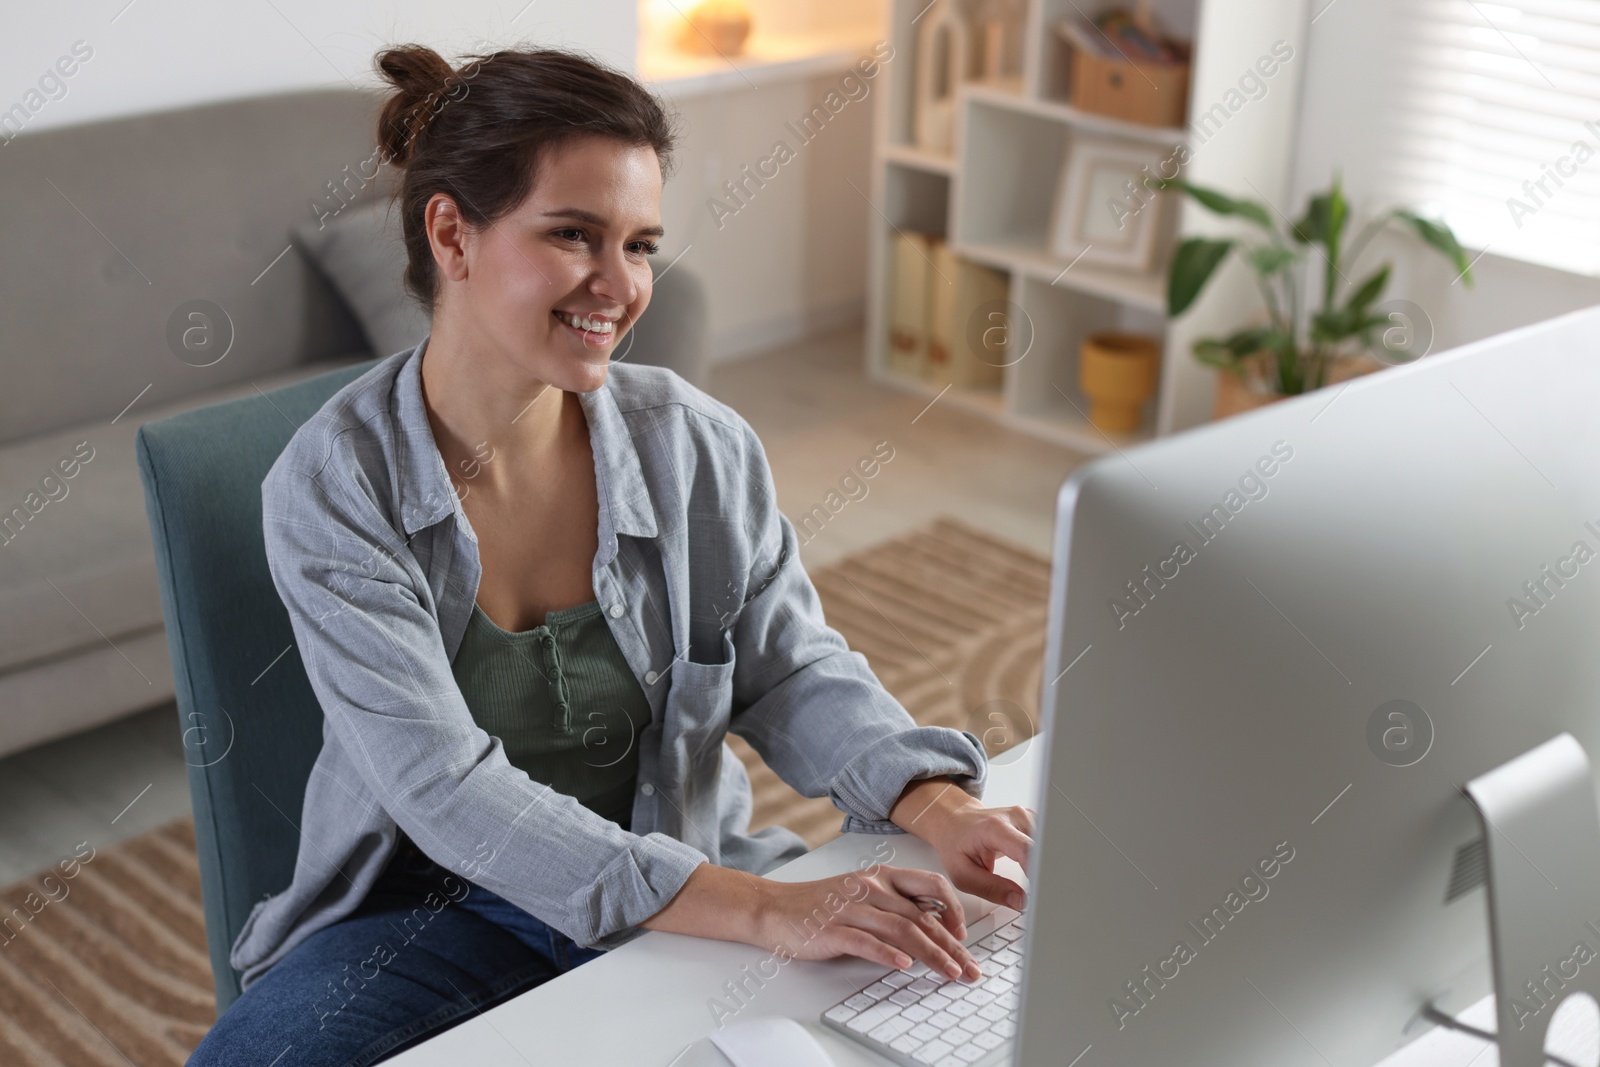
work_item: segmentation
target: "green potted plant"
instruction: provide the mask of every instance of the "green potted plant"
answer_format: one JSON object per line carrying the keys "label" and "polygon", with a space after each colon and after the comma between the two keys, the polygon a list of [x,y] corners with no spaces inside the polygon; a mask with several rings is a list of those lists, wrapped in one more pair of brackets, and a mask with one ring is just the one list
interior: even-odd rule
{"label": "green potted plant", "polygon": [[[1227,372],[1219,378],[1218,416],[1287,396],[1297,395],[1381,366],[1374,356],[1392,363],[1411,358],[1404,348],[1393,346],[1385,333],[1392,320],[1374,310],[1389,281],[1391,266],[1388,262],[1357,282],[1348,273],[1373,237],[1392,222],[1405,226],[1448,259],[1469,287],[1473,280],[1466,255],[1449,225],[1422,217],[1407,208],[1390,208],[1370,220],[1348,247],[1343,243],[1351,211],[1336,173],[1330,191],[1311,197],[1303,218],[1280,228],[1268,207],[1258,201],[1237,198],[1178,179],[1149,179],[1151,188],[1179,190],[1219,216],[1237,216],[1255,224],[1265,235],[1264,241],[1191,237],[1177,247],[1169,269],[1167,295],[1168,315],[1178,317],[1191,306],[1229,253],[1239,249],[1252,269],[1267,309],[1267,323],[1247,326],[1224,338],[1201,338],[1192,348],[1197,360]],[[1312,311],[1302,299],[1306,261],[1323,260],[1322,308]]]}

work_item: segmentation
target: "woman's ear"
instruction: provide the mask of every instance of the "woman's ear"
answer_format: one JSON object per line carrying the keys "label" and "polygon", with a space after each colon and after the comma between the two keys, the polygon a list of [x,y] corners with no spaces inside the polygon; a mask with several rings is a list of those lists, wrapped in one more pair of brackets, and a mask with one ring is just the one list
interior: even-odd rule
{"label": "woman's ear", "polygon": [[469,238],[465,223],[454,200],[447,193],[434,193],[426,205],[424,215],[424,227],[437,268],[442,279],[459,282],[467,278],[466,244]]}

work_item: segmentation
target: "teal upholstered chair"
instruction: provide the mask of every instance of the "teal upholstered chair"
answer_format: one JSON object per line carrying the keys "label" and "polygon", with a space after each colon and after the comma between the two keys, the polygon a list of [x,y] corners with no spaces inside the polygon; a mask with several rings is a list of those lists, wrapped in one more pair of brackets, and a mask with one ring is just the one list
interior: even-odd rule
{"label": "teal upholstered chair", "polygon": [[[259,395],[203,407],[141,426],[135,451],[145,489],[194,813],[207,937],[219,1015],[240,995],[239,977],[228,962],[231,947],[255,902],[288,886],[295,866],[305,785],[322,743],[322,713],[294,645],[291,622],[272,582],[264,551],[260,483],[295,431],[339,389],[379,362],[374,358]],[[700,385],[706,372],[706,294],[700,280],[681,268],[662,278],[625,359],[669,367]]]}
{"label": "teal upholstered chair", "polygon": [[194,813],[207,937],[219,1014],[240,995],[239,977],[227,960],[232,943],[256,901],[287,886],[294,870],[304,789],[322,742],[322,714],[294,645],[290,619],[273,585],[264,550],[259,485],[295,431],[341,387],[375,365],[376,360],[354,364],[274,391],[193,410],[140,427],[135,449],[145,490]]}

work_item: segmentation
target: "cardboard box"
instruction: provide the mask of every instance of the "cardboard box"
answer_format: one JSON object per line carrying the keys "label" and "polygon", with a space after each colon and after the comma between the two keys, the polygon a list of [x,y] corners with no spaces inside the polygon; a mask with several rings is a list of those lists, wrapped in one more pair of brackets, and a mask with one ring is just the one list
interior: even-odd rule
{"label": "cardboard box", "polygon": [[927,374],[928,283],[931,240],[924,234],[901,231],[894,237],[887,359],[888,366],[896,372],[919,377]]}
{"label": "cardboard box", "polygon": [[1002,365],[990,361],[995,358],[993,353],[974,350],[973,335],[982,336],[982,329],[973,329],[973,322],[986,308],[1002,306],[1008,295],[1009,283],[1005,273],[961,259],[944,241],[934,241],[932,253],[933,270],[929,270],[928,376],[940,384],[949,383],[959,388],[979,390],[999,389],[1003,374]]}
{"label": "cardboard box", "polygon": [[1161,127],[1179,127],[1186,123],[1190,66],[1187,61],[1175,64],[1129,61],[1119,56],[1105,57],[1073,49],[1071,55],[1071,104],[1081,110],[1140,124]]}

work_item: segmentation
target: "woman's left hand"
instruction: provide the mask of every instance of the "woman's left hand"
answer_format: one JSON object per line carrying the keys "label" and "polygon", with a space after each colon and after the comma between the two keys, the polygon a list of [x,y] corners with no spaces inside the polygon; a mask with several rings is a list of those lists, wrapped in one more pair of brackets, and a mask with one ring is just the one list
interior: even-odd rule
{"label": "woman's left hand", "polygon": [[959,889],[1020,912],[1025,904],[1024,890],[1017,883],[993,872],[996,859],[1005,855],[1026,870],[1034,827],[1033,811],[1021,806],[988,808],[947,778],[919,780],[909,785],[889,815],[892,822],[932,844],[953,884]]}

